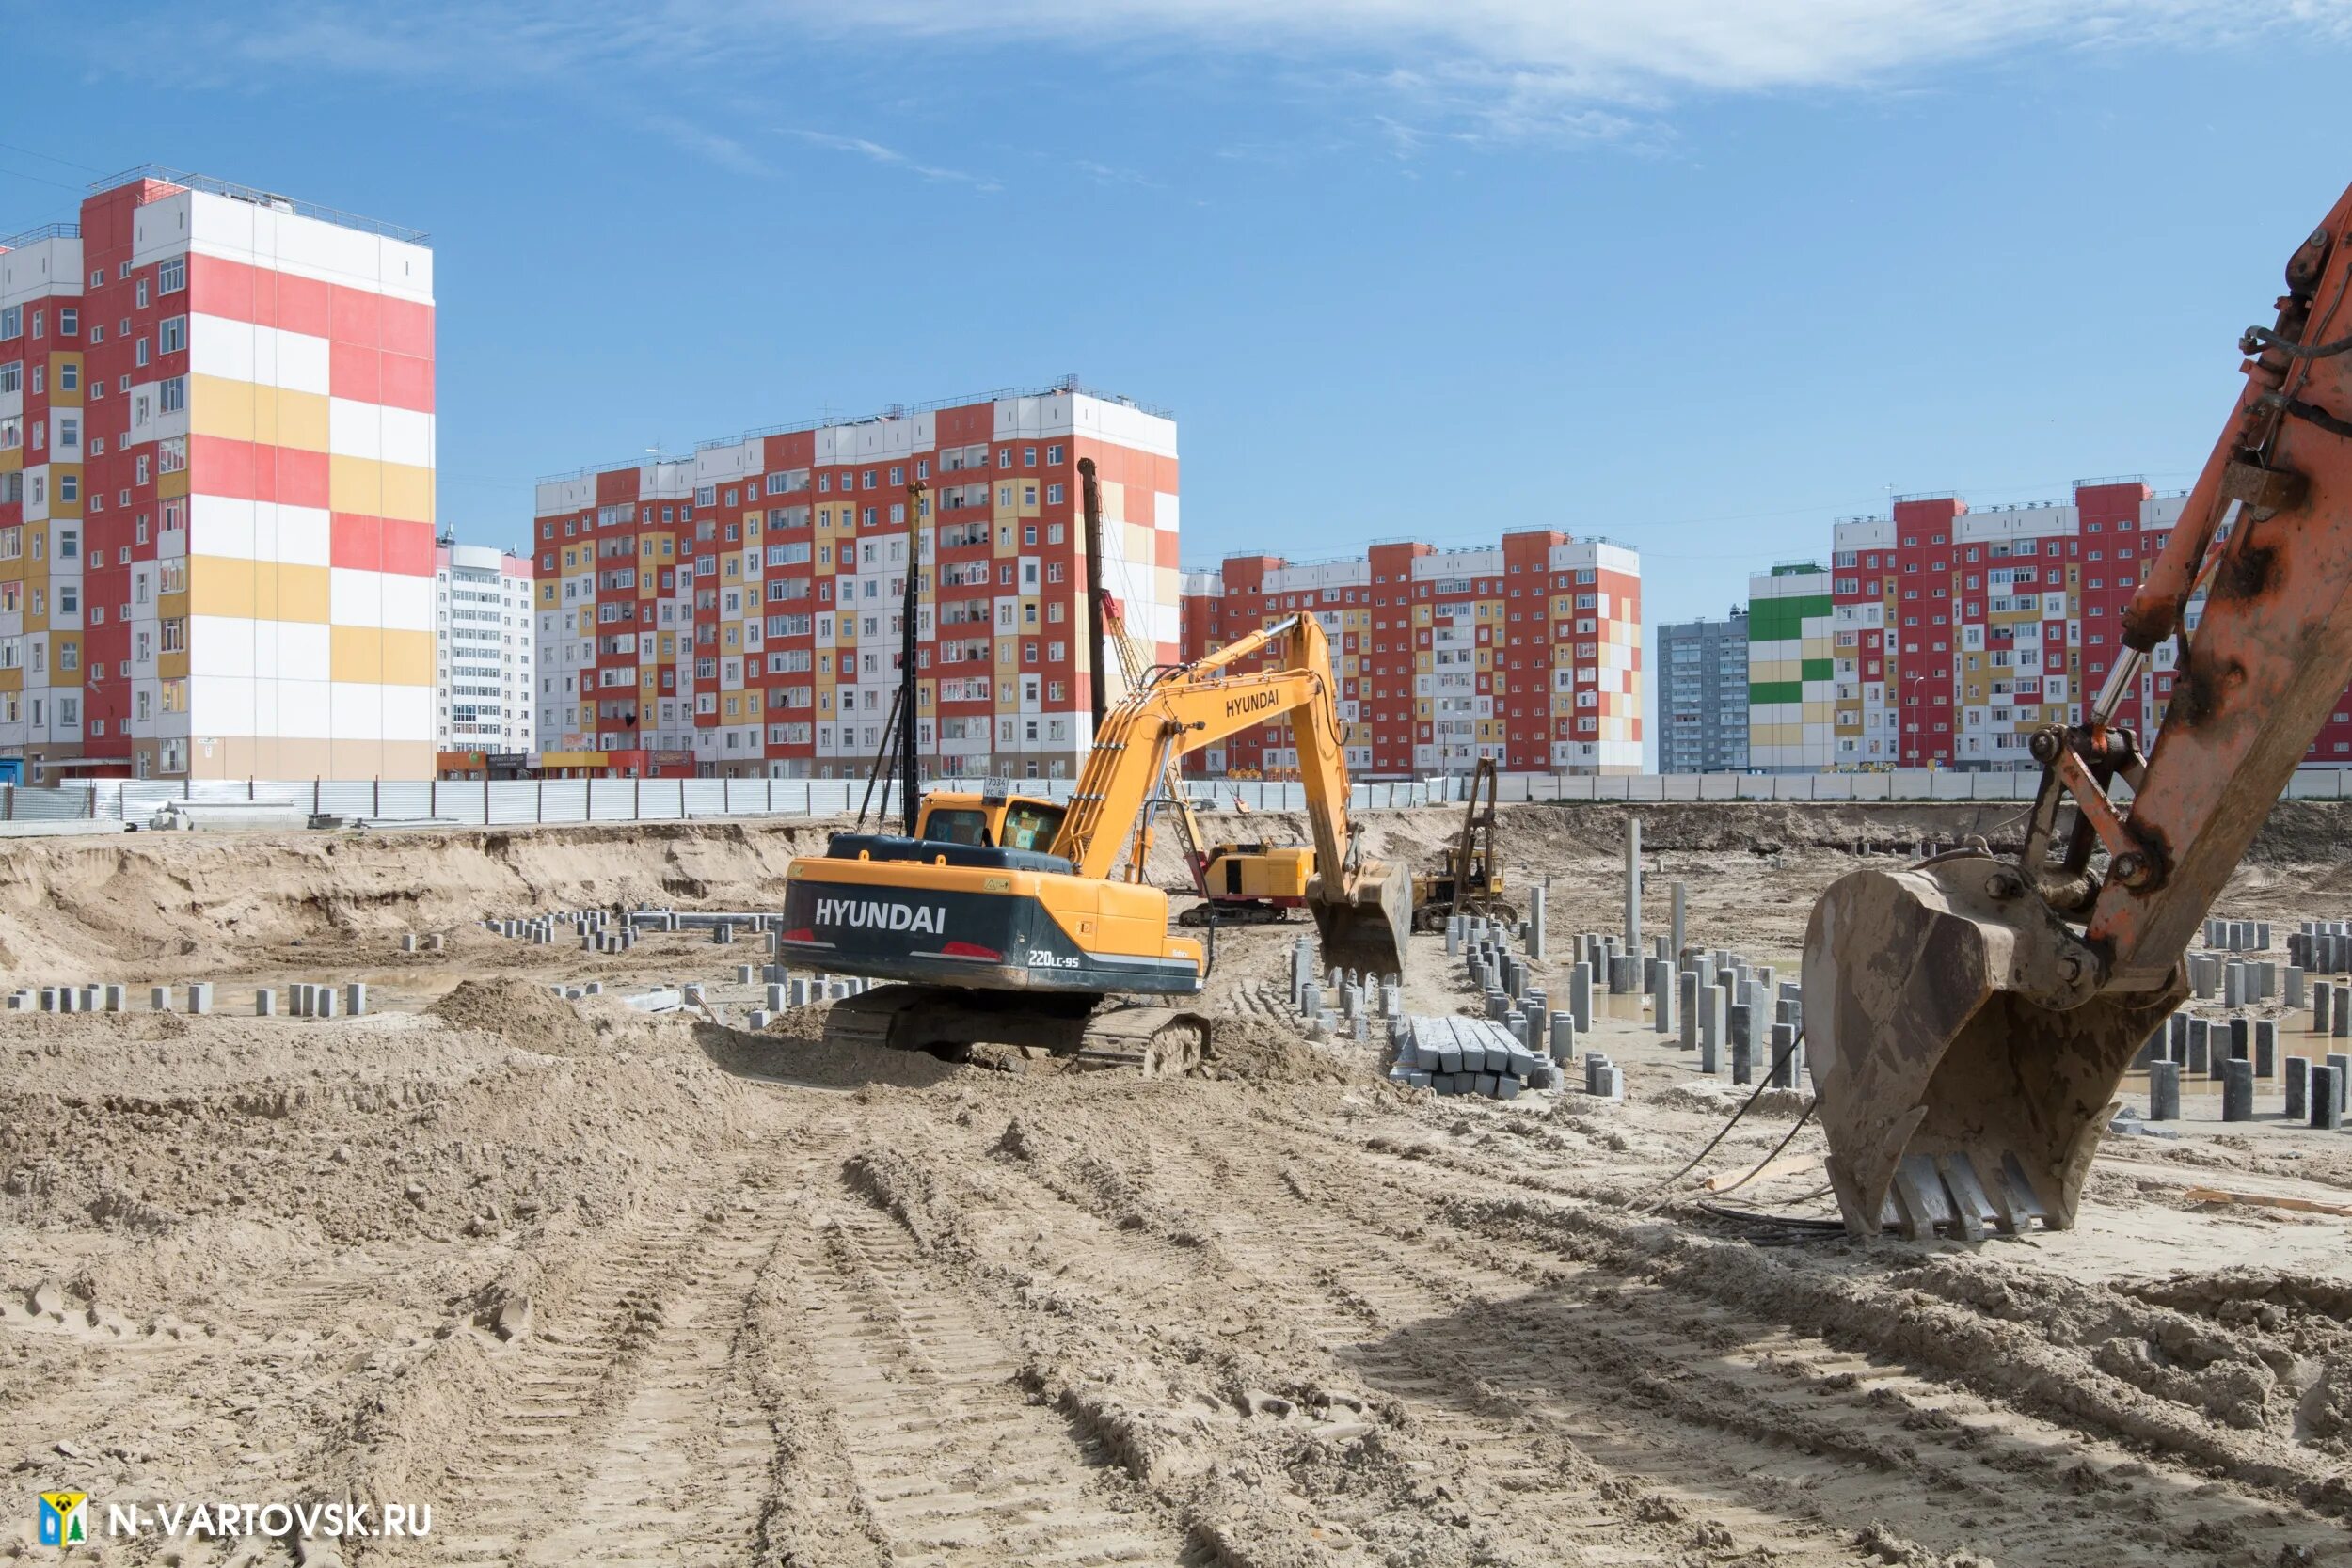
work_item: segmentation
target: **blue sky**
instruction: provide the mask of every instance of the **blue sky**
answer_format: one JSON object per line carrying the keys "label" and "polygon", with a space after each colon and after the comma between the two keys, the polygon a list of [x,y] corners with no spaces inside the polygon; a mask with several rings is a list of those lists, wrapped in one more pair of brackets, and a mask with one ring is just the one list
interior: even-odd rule
{"label": "blue sky", "polygon": [[2140,472],[2163,489],[2186,483],[2233,397],[2237,330],[2268,315],[2283,258],[2352,177],[2334,122],[2352,17],[2343,0],[1043,0],[814,7],[796,0],[577,0],[560,7],[421,0],[397,8],[265,4],[208,8],[7,5],[15,70],[0,139],[0,232],[66,216],[89,178],[154,160],[429,230],[438,257],[441,516],[469,540],[520,541],[536,476],[771,424],[1078,375],[1180,417],[1187,563],[1262,547],[1307,560],[1395,534],[1473,544],[1510,527],[1554,526],[1642,548],[1650,620],[1722,612],[1771,562],[1822,554],[1833,516],[1882,509],[1889,493],[1960,490],[1979,501],[2060,497],[2073,479]]}

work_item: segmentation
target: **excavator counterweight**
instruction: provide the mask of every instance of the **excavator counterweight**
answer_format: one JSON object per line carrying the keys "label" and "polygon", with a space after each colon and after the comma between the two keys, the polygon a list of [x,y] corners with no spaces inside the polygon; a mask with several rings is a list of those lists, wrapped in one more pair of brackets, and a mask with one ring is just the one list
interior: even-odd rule
{"label": "excavator counterweight", "polygon": [[[2123,616],[2119,648],[2087,647],[2093,690],[2080,722],[2045,724],[2030,739],[2042,777],[2020,853],[2011,861],[1973,847],[1896,872],[1859,870],[1832,884],[1811,913],[1803,958],[1806,1042],[1829,1148],[1828,1170],[1850,1229],[1868,1235],[1892,1227],[1912,1237],[2072,1226],[2090,1165],[2135,1055],[2185,994],[2185,948],[2352,678],[2352,191],[2291,255],[2275,326],[2249,328],[2239,344],[2246,382],[2220,437]],[[2157,670],[2169,674],[2170,699],[2152,745],[2119,721],[2125,701]]]}

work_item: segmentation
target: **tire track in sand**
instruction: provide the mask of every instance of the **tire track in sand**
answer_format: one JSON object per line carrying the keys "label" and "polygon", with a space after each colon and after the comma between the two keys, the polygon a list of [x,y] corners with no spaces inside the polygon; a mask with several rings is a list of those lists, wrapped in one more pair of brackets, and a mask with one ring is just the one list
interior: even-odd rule
{"label": "tire track in sand", "polygon": [[886,1560],[897,1568],[996,1564],[1179,1564],[1194,1560],[1176,1530],[1129,1484],[1104,1445],[1020,1391],[1021,1357],[986,1328],[993,1308],[934,1281],[913,1238],[898,1221],[839,1187],[819,1201],[813,1227],[794,1230],[782,1243],[803,1292],[799,1338],[833,1408],[860,1507],[885,1539]]}
{"label": "tire track in sand", "polygon": [[[1247,1186],[1273,1208],[1298,1206],[1290,1185],[1263,1163],[1289,1160],[1312,1170],[1319,1203],[1337,1212],[1304,1222],[1326,1244],[1374,1250],[1401,1269],[1476,1281],[1479,1319],[1512,1338],[1549,1345],[1581,1376],[1565,1377],[1521,1358],[1502,1358],[1489,1374],[1498,1388],[1565,1420],[1608,1428],[1613,1414],[1647,1404],[1668,1419],[1666,1431],[1619,1430],[1610,1461],[1632,1471],[1665,1470],[1709,1494],[1795,1504],[1860,1530],[1930,1486],[1947,1502],[1924,1545],[2034,1564],[2173,1563],[2184,1550],[2249,1547],[2265,1562],[2352,1562],[2342,1530],[2305,1511],[2214,1486],[2206,1476],[1918,1372],[1896,1355],[1843,1351],[1804,1331],[1488,1230],[1470,1235],[1429,1214],[1429,1182],[1460,1175],[1280,1116],[1242,1160],[1260,1162]],[[1507,1172],[1491,1177],[1498,1196],[1508,1190]],[[1594,1398],[1611,1384],[1625,1400]]]}
{"label": "tire track in sand", "polygon": [[[1645,1474],[1638,1483],[1556,1433],[1534,1433],[1522,1403],[1485,1393],[1492,1355],[1482,1346],[1422,1338],[1414,1330],[1453,1319],[1459,1301],[1373,1259],[1310,1217],[1251,1213],[1234,1206],[1241,1193],[1223,1180],[1220,1158],[1197,1145],[1174,1152],[1159,1135],[1126,1144],[1114,1169],[1099,1148],[1068,1162],[1056,1161],[1033,1134],[1034,1150],[1006,1164],[1039,1199],[1009,1213],[1017,1196],[993,1186],[987,1194],[993,1228],[1009,1244],[1005,1265],[1078,1283],[1114,1304],[1124,1294],[1138,1320],[1159,1309],[1141,1291],[1175,1273],[1198,1278],[1208,1268],[1199,1232],[1243,1275],[1230,1280],[1237,1309],[1273,1307],[1288,1330],[1268,1356],[1327,1356],[1337,1372],[1300,1363],[1286,1370],[1304,1381],[1361,1386],[1397,1400],[1443,1473],[1415,1499],[1425,1527],[1451,1527],[1472,1561],[1597,1564],[1654,1563],[1668,1542],[1704,1554],[1762,1554],[1791,1568],[1880,1560],[1822,1528],[1765,1510],[1721,1506],[1710,1497],[1704,1524],[1692,1519],[1699,1500]],[[1375,1558],[1392,1521],[1371,1519],[1359,1528]],[[1198,1233],[1172,1241],[1171,1224]]]}
{"label": "tire track in sand", "polygon": [[719,1181],[722,1207],[702,1216],[669,1214],[619,1239],[564,1314],[593,1328],[576,1337],[542,1331],[523,1341],[508,1390],[482,1435],[447,1466],[452,1494],[436,1510],[436,1560],[458,1564],[523,1562],[645,1564],[739,1560],[748,1555],[768,1484],[770,1433],[743,1409],[730,1360],[752,1289],[770,1253],[780,1207],[772,1189],[743,1181],[744,1170],[730,1166]]}

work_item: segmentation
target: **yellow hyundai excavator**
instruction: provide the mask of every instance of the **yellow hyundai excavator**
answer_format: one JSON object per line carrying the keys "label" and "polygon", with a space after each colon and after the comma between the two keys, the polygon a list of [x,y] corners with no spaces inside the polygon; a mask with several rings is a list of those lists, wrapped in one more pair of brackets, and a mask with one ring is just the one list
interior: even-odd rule
{"label": "yellow hyundai excavator", "polygon": [[[1365,859],[1348,819],[1343,742],[1327,641],[1315,618],[1302,614],[1268,626],[1193,663],[1155,668],[1107,713],[1069,804],[1003,791],[928,794],[910,835],[835,833],[825,855],[798,857],[789,864],[781,950],[789,958],[835,973],[895,981],[834,1005],[827,1038],[961,1056],[978,1044],[1040,1048],[1092,1065],[1132,1065],[1153,1076],[1188,1071],[1206,1049],[1209,1021],[1182,1004],[1201,991],[1207,969],[1201,942],[1169,933],[1168,895],[1144,879],[1156,800],[1173,761],[1248,727],[1287,717],[1299,754],[1319,873],[1305,890],[1327,965],[1380,974],[1402,969],[1410,880]],[[1244,672],[1237,666],[1271,649],[1276,668]]]}
{"label": "yellow hyundai excavator", "polygon": [[[2082,724],[2048,724],[2030,738],[2043,775],[2018,858],[1963,848],[1899,871],[1860,870],[1836,881],[1812,910],[1804,952],[1804,1030],[1829,1150],[1827,1170],[1850,1230],[1919,1237],[2069,1227],[2119,1086],[2141,1043],[2187,993],[2184,951],[2352,677],[2352,190],[2289,258],[2275,326],[2249,328],[2239,342],[2246,382],[2222,435],[2122,618],[2119,648]],[[2116,721],[2124,699],[2166,643],[2177,648],[2171,700],[2151,746]],[[2131,786],[2128,802],[2109,797],[2115,780]]]}

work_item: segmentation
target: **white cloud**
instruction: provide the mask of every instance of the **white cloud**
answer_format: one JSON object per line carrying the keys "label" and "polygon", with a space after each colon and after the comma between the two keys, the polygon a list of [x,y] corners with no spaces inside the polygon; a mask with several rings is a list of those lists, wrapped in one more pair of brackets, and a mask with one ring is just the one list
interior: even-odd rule
{"label": "white cloud", "polygon": [[[1369,123],[1385,115],[1392,147],[1414,137],[1644,140],[1661,112],[1694,94],[1868,89],[1929,82],[1955,66],[2026,50],[2200,47],[2248,37],[2297,46],[2352,38],[2352,0],[866,0],[851,9],[810,0],[411,0],[398,8],[325,0],[282,0],[219,13],[183,31],[174,68],[230,77],[242,66],[288,64],[491,87],[530,80],[569,87],[595,73],[640,85],[671,70],[804,63],[811,41],[853,51],[995,42],[1057,46],[1116,60],[1149,51],[1199,51],[1224,66],[1253,58],[1321,86]],[[834,145],[932,178],[987,186],[987,180],[918,163],[887,147],[840,136]],[[708,144],[696,150],[738,167],[750,152]]]}
{"label": "white cloud", "polygon": [[961,183],[987,193],[1002,189],[996,182],[966,171],[922,163],[895,149],[866,139],[787,127],[783,134],[818,147],[852,153],[882,165],[897,167],[932,182]]}
{"label": "white cloud", "polygon": [[[1388,61],[1431,77],[1475,72],[1589,101],[1645,104],[1677,89],[1736,91],[1857,86],[2020,46],[2125,41],[2177,44],[2280,27],[2340,37],[2352,33],[2352,0],[999,0],[978,7],[923,0],[865,0],[848,24],[843,12],[804,0],[727,0],[726,13],[820,31],[891,32],[920,37],[1009,36],[1131,48],[1147,37],[1218,49]],[[675,10],[700,18],[722,0],[671,0]]]}
{"label": "white cloud", "polygon": [[679,147],[731,171],[764,176],[773,172],[767,163],[735,138],[674,116],[656,114],[644,117],[645,127],[672,141]]}

